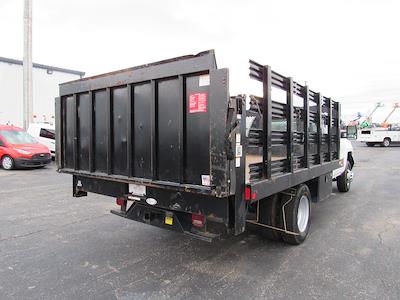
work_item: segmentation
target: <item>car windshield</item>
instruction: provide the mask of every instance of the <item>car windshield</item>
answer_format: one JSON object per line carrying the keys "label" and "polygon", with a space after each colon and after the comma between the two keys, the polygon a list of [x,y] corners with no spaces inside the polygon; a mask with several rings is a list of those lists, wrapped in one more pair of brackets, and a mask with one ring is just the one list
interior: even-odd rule
{"label": "car windshield", "polygon": [[30,135],[26,132],[21,130],[0,130],[0,134],[8,143],[13,144],[38,144],[37,140]]}

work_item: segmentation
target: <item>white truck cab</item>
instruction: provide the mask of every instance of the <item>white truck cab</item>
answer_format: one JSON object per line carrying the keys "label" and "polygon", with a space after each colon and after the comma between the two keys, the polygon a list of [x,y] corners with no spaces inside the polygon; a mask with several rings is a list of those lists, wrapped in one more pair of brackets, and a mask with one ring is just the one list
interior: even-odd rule
{"label": "white truck cab", "polygon": [[31,123],[29,127],[27,132],[32,136],[36,138],[40,144],[42,144],[48,147],[51,153],[52,157],[55,157],[55,126],[49,123]]}

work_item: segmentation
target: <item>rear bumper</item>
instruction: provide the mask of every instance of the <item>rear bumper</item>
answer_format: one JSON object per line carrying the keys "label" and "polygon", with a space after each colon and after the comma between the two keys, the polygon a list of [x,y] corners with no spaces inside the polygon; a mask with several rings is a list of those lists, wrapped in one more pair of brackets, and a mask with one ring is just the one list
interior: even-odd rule
{"label": "rear bumper", "polygon": [[[111,210],[111,213],[126,218],[143,223],[155,226],[161,228],[179,232],[184,234],[204,241],[211,242],[214,240],[219,238],[223,233],[223,231],[217,233],[204,230],[200,231],[193,229],[191,222],[191,214],[169,210],[137,203],[133,203],[127,211],[119,211]],[[165,220],[166,217],[172,218],[171,222],[167,224]],[[209,224],[203,229],[210,229],[209,227],[216,224]]]}
{"label": "rear bumper", "polygon": [[15,165],[15,167],[20,168],[32,168],[44,166],[48,164],[52,161],[50,156],[50,158],[39,158],[35,159],[19,158],[14,159]]}

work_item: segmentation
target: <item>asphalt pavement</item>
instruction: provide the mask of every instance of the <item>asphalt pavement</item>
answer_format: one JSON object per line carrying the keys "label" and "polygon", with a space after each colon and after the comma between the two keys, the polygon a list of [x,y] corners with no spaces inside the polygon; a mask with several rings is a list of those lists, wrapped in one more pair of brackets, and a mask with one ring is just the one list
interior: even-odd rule
{"label": "asphalt pavement", "polygon": [[312,205],[311,231],[306,242],[299,246],[292,246],[266,240],[253,231],[234,237],[229,237],[211,244],[158,228],[128,220],[110,214],[109,210],[116,207],[115,199],[92,194],[82,198],[72,198],[72,176],[56,173],[54,164],[43,169],[7,171],[0,169],[0,299],[238,299],[400,299],[400,147],[369,147],[355,144],[355,176],[350,193],[339,193],[335,187],[330,199]]}

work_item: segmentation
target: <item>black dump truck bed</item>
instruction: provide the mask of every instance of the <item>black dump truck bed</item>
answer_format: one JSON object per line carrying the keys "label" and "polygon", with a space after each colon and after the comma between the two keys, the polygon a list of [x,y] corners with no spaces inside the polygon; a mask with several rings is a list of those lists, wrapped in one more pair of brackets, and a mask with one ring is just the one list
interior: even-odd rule
{"label": "black dump truck bed", "polygon": [[[78,197],[90,192],[107,195],[120,199],[121,211],[115,213],[132,219],[208,239],[227,232],[238,234],[244,231],[249,204],[290,188],[304,182],[315,180],[339,167],[339,104],[282,75],[272,71],[270,67],[250,61],[250,77],[260,82],[263,87],[263,95],[250,96],[250,108],[246,110],[246,95],[230,97],[229,92],[229,69],[217,69],[214,51],[207,51],[194,55],[177,58],[65,83],[60,85],[60,97],[56,99],[56,158],[59,172],[72,174],[74,195]],[[283,90],[286,96],[285,101],[272,101],[273,89]],[[201,228],[193,224],[193,216],[201,216],[208,226]]]}

